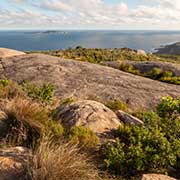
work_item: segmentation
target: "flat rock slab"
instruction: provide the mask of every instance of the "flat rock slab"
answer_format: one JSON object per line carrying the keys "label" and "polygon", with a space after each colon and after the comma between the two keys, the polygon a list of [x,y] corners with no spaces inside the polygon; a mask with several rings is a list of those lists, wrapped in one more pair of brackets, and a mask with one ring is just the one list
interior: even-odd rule
{"label": "flat rock slab", "polygon": [[0,48],[0,58],[9,57],[14,56],[25,55],[25,53],[24,52],[11,49],[5,48]]}
{"label": "flat rock slab", "polygon": [[74,97],[80,99],[91,99],[95,100],[97,99],[102,102],[105,102],[111,100],[118,99],[128,104],[130,108],[134,109],[145,108],[150,108],[155,107],[162,97],[163,96],[171,96],[176,97],[180,96],[180,86],[169,84],[164,83],[156,81],[146,78],[127,73],[105,66],[72,60],[65,60],[61,58],[46,55],[38,54],[26,54],[28,55],[16,56],[18,57],[3,58],[0,62],[0,78],[6,77],[16,81],[21,82],[24,80],[40,84],[47,82],[52,84],[56,86],[56,91],[55,95],[61,98]]}

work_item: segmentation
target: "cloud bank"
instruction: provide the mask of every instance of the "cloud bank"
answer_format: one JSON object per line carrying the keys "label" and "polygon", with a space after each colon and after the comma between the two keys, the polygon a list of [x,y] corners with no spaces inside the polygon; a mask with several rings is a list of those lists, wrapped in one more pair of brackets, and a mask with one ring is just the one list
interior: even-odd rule
{"label": "cloud bank", "polygon": [[[1,28],[55,28],[68,29],[66,28],[75,29],[81,28],[86,29],[165,29],[180,29],[180,0],[151,0],[152,2],[150,6],[148,3],[144,3],[133,8],[128,7],[128,4],[121,2],[114,4],[110,3],[106,3],[102,0],[44,0],[40,1],[32,0],[9,0],[9,7],[4,8],[0,8],[0,20]],[[8,8],[11,7],[15,7],[16,4],[16,8]]]}

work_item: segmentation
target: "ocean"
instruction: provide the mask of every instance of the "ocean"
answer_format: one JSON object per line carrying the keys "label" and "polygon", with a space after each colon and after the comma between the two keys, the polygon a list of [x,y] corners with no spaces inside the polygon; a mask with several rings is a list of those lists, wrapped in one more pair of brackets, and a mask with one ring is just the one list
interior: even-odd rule
{"label": "ocean", "polygon": [[25,51],[42,50],[51,50],[72,48],[77,46],[81,46],[87,48],[121,48],[126,47],[134,49],[142,49],[148,52],[152,52],[155,48],[159,48],[160,46],[180,41],[180,31],[155,31],[123,30],[79,30],[47,31],[43,30],[33,31],[24,31],[0,31],[0,47],[12,48],[13,49]]}

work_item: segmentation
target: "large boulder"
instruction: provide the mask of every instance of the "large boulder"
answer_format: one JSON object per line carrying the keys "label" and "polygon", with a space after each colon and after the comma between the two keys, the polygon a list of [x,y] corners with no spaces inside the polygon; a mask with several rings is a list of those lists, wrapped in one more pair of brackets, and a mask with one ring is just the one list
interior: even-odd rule
{"label": "large boulder", "polygon": [[115,112],[117,113],[116,114],[121,121],[126,124],[131,125],[137,125],[144,124],[144,122],[137,118],[123,111],[119,110]]}
{"label": "large boulder", "polygon": [[25,53],[24,52],[11,49],[5,48],[0,48],[0,58],[9,57],[14,56],[25,55]]}
{"label": "large boulder", "polygon": [[55,114],[56,119],[66,126],[70,127],[77,126],[83,126],[89,128],[100,136],[105,136],[110,135],[112,130],[117,128],[120,124],[120,122],[116,114],[104,105],[98,102],[94,101],[86,100],[82,100],[84,101],[78,101],[70,104],[64,107],[65,106],[60,106],[56,111],[56,116]]}
{"label": "large boulder", "polygon": [[21,147],[11,147],[13,148],[8,148],[0,149],[0,180],[15,180],[22,179],[22,176],[25,175],[26,170],[27,166],[27,161],[28,163],[30,156],[31,158],[31,154],[29,150],[25,148]]}
{"label": "large boulder", "polygon": [[177,180],[177,179],[164,175],[158,174],[144,174],[141,179],[142,180]]}
{"label": "large boulder", "polygon": [[28,55],[16,56],[17,57],[4,58],[0,60],[0,78],[6,77],[13,80],[18,82],[27,81],[39,84],[45,83],[50,83],[54,85],[56,90],[55,94],[58,98],[62,99],[72,97],[79,99],[98,99],[98,101],[105,102],[112,100],[119,99],[124,102],[128,104],[131,109],[152,109],[161,100],[162,96],[169,96],[178,97],[180,90],[180,86],[169,84],[164,83],[156,81],[146,78],[123,72],[112,68],[90,63],[64,59],[40,54],[26,54]]}

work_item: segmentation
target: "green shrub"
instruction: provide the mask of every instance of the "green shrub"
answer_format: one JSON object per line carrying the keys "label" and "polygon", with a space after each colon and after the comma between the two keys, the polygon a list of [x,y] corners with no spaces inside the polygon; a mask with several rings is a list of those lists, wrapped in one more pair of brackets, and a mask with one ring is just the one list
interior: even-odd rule
{"label": "green shrub", "polygon": [[93,131],[81,126],[76,126],[78,127],[73,127],[69,130],[68,135],[68,139],[74,143],[79,145],[81,147],[88,148],[92,148],[96,147],[96,146],[99,142],[99,140],[97,136]]}
{"label": "green shrub", "polygon": [[157,67],[153,68],[150,72],[146,73],[145,77],[146,76],[150,78],[155,79],[155,80],[161,78],[162,77],[162,73],[163,73],[161,69],[159,68],[155,68]]}
{"label": "green shrub", "polygon": [[106,166],[117,174],[124,175],[122,176],[137,175],[143,173],[167,173],[178,178],[180,177],[180,121],[179,117],[180,109],[180,98],[175,99],[171,97],[164,97],[157,107],[157,112],[142,112],[136,113],[136,116],[144,121],[144,125],[134,126],[126,126],[126,125],[119,127],[115,134],[117,139],[115,143],[106,144],[103,152]]}
{"label": "green shrub", "polygon": [[175,74],[171,71],[164,71],[162,75],[164,77],[173,77],[174,75]]}
{"label": "green shrub", "polygon": [[160,82],[161,81],[168,83],[179,85],[180,85],[180,77],[164,77],[160,78]]}
{"label": "green shrub", "polygon": [[126,110],[127,108],[127,104],[126,104],[123,102],[119,100],[111,100],[113,101],[108,101],[105,105],[109,108],[114,111],[119,110]]}
{"label": "green shrub", "polygon": [[180,113],[180,98],[175,99],[171,97],[163,97],[161,102],[158,104],[157,109],[158,114],[162,117],[170,117],[174,114],[175,116],[177,112]]}
{"label": "green shrub", "polygon": [[131,73],[136,75],[140,75],[141,74],[139,70],[137,69],[132,65],[124,63],[123,63],[119,66],[119,70],[120,70]]}
{"label": "green shrub", "polygon": [[25,92],[27,92],[27,95],[33,99],[36,99],[43,102],[47,103],[51,103],[53,99],[54,90],[54,86],[50,84],[44,84],[41,86],[40,86],[33,84],[27,83],[23,83],[23,85],[22,85]]}
{"label": "green shrub", "polygon": [[176,161],[176,158],[172,151],[171,145],[163,133],[159,129],[155,128],[150,130],[143,127],[137,126],[133,126],[129,127],[125,126],[119,128],[118,133],[118,138],[114,145],[107,145],[105,154],[106,158],[105,157],[105,162],[108,168],[112,169],[115,173],[126,176],[127,175],[136,175],[141,172],[157,172],[162,173],[166,172],[168,167],[174,165]]}
{"label": "green shrub", "polygon": [[45,127],[45,132],[48,136],[49,133],[53,138],[54,140],[58,140],[63,137],[64,133],[64,129],[62,125],[58,122],[51,120],[50,120],[46,122]]}

